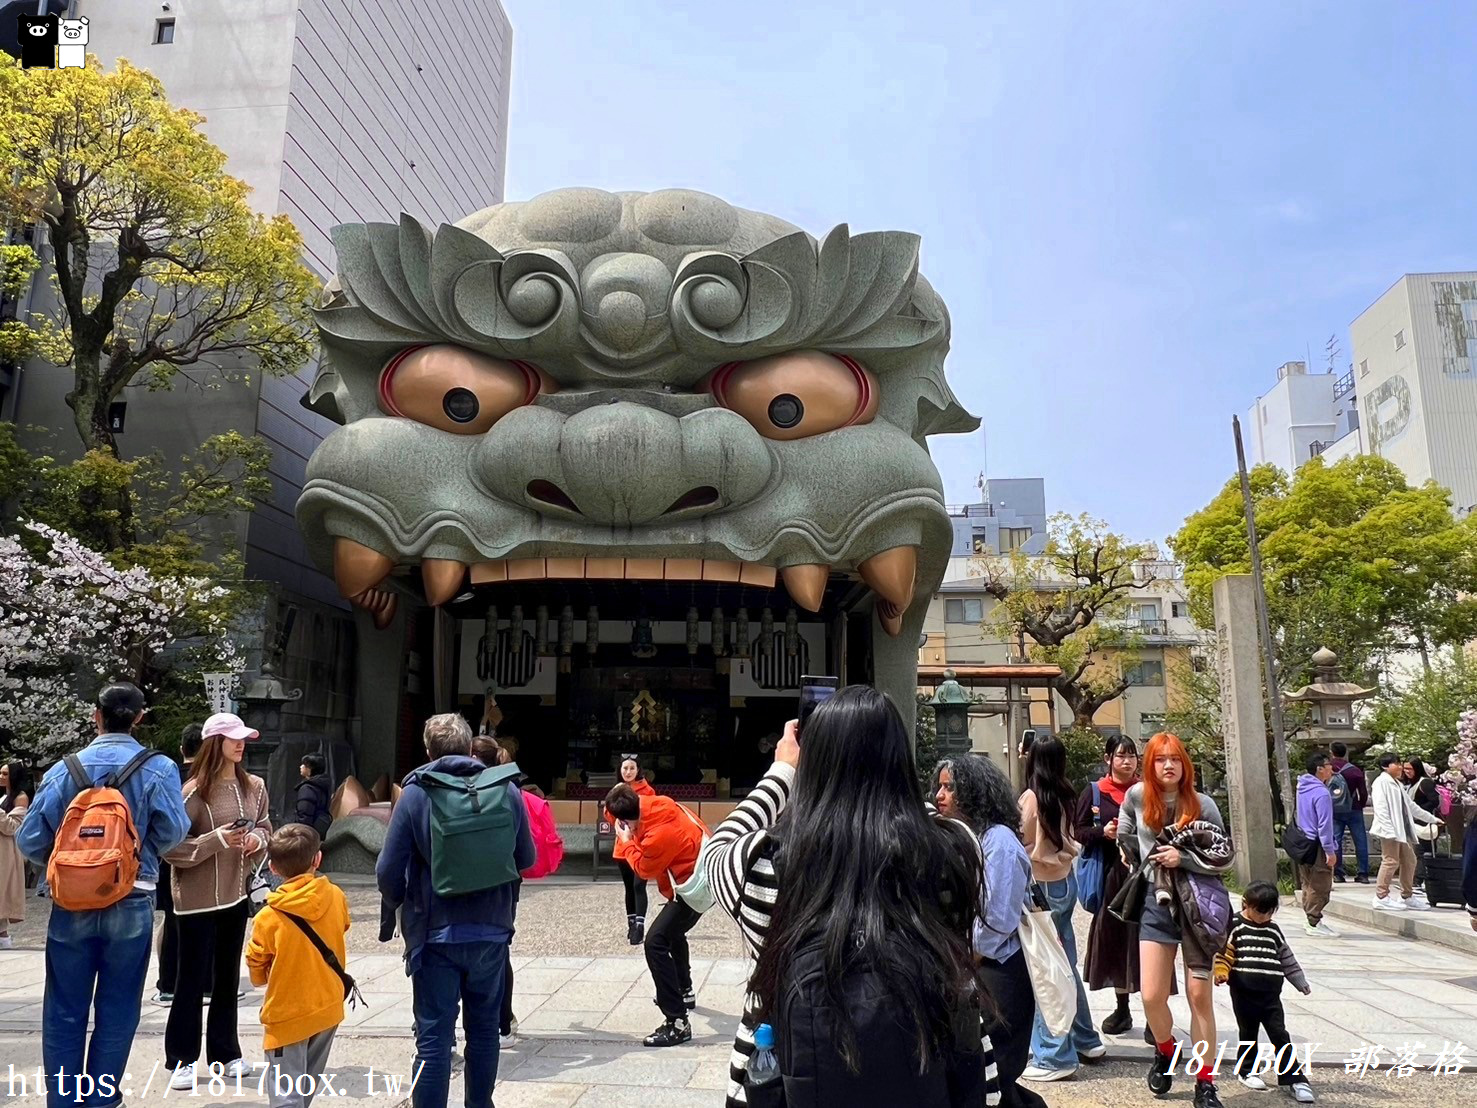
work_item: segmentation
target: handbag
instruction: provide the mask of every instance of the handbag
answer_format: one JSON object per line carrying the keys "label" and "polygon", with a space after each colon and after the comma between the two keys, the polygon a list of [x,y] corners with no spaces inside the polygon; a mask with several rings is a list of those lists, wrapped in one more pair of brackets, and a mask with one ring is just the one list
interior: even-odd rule
{"label": "handbag", "polygon": [[279,907],[274,906],[275,910],[290,920],[301,930],[318,952],[328,966],[340,979],[344,989],[344,999],[349,1002],[351,1010],[362,1003],[367,1005],[359,991],[354,978],[348,974],[334,953],[306,920]]}
{"label": "handbag", "polygon": [[1123,923],[1136,925],[1141,921],[1148,889],[1148,880],[1146,873],[1149,863],[1146,858],[1143,863],[1131,871],[1108,907],[1109,913]]}
{"label": "handbag", "polygon": [[1050,912],[1041,910],[1033,904],[1024,909],[1017,933],[1025,956],[1038,1010],[1049,1033],[1053,1035],[1065,1035],[1070,1028],[1076,1015],[1078,983],[1072,964],[1067,957]]}
{"label": "handbag", "polygon": [[[1086,912],[1096,914],[1102,906],[1106,875],[1106,861],[1102,842],[1083,849],[1074,863],[1078,901]],[[1102,827],[1100,807],[1101,803],[1100,786],[1094,782],[1091,787],[1093,799],[1093,822],[1095,827]]]}
{"label": "handbag", "polygon": [[705,860],[712,839],[706,825],[684,805],[677,805],[690,820],[701,828],[703,836],[692,873],[687,881],[678,884],[668,869],[668,878],[674,892],[686,905],[700,916],[713,907],[716,898],[709,882]]}

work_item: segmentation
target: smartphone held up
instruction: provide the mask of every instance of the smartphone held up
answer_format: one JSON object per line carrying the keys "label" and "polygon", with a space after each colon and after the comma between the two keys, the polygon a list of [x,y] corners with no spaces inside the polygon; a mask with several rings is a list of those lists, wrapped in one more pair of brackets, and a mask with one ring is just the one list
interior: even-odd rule
{"label": "smartphone held up", "polygon": [[797,718],[797,736],[802,735],[808,718],[821,703],[835,695],[839,687],[839,678],[828,676],[804,675],[801,679],[801,686]]}

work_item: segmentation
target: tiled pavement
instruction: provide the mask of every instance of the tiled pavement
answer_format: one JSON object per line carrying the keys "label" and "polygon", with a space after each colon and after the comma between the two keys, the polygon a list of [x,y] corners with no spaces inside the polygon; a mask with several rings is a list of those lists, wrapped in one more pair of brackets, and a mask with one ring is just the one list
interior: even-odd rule
{"label": "tiled pavement", "polygon": [[[699,1001],[692,1046],[662,1051],[645,1050],[638,1041],[660,1021],[642,958],[631,954],[593,958],[515,957],[515,1008],[521,1036],[503,1052],[498,1101],[500,1108],[543,1106],[718,1105],[721,1101],[729,1044],[741,1004],[747,965],[740,959],[697,960],[692,968]],[[1477,956],[1339,921],[1340,938],[1314,938],[1303,934],[1296,909],[1288,905],[1280,920],[1315,989],[1311,996],[1283,993],[1294,1039],[1320,1044],[1315,1059],[1340,1068],[1355,1049],[1381,1045],[1387,1062],[1399,1048],[1415,1049],[1428,1066],[1442,1050],[1460,1041],[1477,1057]],[[349,968],[360,984],[369,1005],[349,1014],[334,1050],[335,1068],[349,1075],[348,1105],[393,1104],[402,1098],[368,1094],[363,1080],[368,1068],[407,1070],[411,1053],[410,985],[398,956],[378,954],[352,956]],[[37,1052],[45,958],[39,950],[0,951],[0,1037],[23,1066]],[[133,1064],[144,1074],[159,1058],[167,1010],[145,1003]],[[242,1003],[241,1032],[248,1059],[259,1057],[259,992],[251,991]],[[1114,1056],[1133,1057],[1144,1051],[1140,1010],[1134,1001],[1135,1031],[1110,1043]],[[1226,990],[1217,989],[1217,1017],[1222,1038],[1235,1033]],[[1111,1009],[1111,993],[1090,994],[1096,1023]],[[1172,1000],[1179,1028],[1187,1027],[1188,1013],[1183,997]],[[262,1103],[248,1088],[246,1097],[229,1097],[221,1103]]]}

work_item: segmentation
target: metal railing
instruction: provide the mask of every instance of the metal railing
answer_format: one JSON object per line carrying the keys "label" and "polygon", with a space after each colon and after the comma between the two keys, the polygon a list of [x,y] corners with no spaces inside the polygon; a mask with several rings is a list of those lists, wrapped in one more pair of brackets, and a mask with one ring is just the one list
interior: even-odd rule
{"label": "metal railing", "polygon": [[1158,581],[1163,580],[1175,580],[1183,578],[1184,574],[1183,565],[1172,560],[1160,559],[1156,560],[1146,560],[1135,564],[1134,571],[1136,580],[1142,583],[1151,579]]}
{"label": "metal railing", "polygon": [[1317,457],[1323,454],[1337,440],[1325,441],[1315,441],[1309,444],[1310,457]]}
{"label": "metal railing", "polygon": [[1355,379],[1352,367],[1334,383],[1334,400],[1339,399],[1355,389]]}
{"label": "metal railing", "polygon": [[1151,637],[1157,636],[1162,637],[1168,634],[1168,622],[1164,619],[1140,619],[1132,618],[1125,621],[1125,627],[1132,633],[1137,633]]}

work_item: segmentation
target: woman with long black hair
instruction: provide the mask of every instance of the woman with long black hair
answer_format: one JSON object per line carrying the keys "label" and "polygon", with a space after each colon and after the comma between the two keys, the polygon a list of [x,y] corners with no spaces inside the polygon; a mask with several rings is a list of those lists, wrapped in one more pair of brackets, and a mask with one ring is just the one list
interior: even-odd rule
{"label": "woman with long black hair", "polygon": [[1116,1009],[1101,1024],[1103,1034],[1121,1035],[1133,1028],[1128,997],[1139,990],[1139,941],[1137,924],[1123,922],[1107,910],[1130,873],[1117,846],[1119,813],[1127,792],[1139,779],[1139,753],[1132,739],[1117,734],[1108,738],[1105,747],[1106,774],[1083,790],[1075,811],[1075,836],[1084,850],[1100,852],[1104,873],[1101,901],[1092,917],[1082,971],[1087,988],[1092,991],[1110,987],[1116,991]]}
{"label": "woman with long black hair", "polygon": [[973,929],[973,950],[987,995],[997,1008],[985,1026],[994,1052],[1002,1105],[1006,1108],[1043,1103],[1037,1095],[1017,1084],[1028,1063],[1036,1003],[1025,955],[1017,931],[1030,896],[1031,862],[1020,838],[1021,819],[1015,791],[1005,773],[991,761],[973,753],[940,762],[933,773],[934,798],[941,814],[965,823],[978,838],[983,856],[984,880]]}
{"label": "woman with long black hair", "polygon": [[1425,879],[1426,859],[1434,855],[1437,841],[1443,828],[1439,813],[1440,797],[1435,780],[1427,774],[1425,765],[1419,757],[1405,759],[1402,765],[1402,781],[1408,794],[1416,807],[1434,817],[1434,822],[1417,827],[1418,839],[1415,845],[1418,864],[1415,879],[1419,895],[1417,899],[1425,901],[1423,886]]}
{"label": "woman with long black hair", "polygon": [[1074,864],[1081,848],[1073,836],[1073,817],[1077,798],[1066,774],[1067,758],[1065,745],[1055,736],[1036,741],[1027,760],[1027,788],[1019,799],[1023,842],[1031,861],[1033,878],[1044,894],[1054,925],[1077,980],[1077,1009],[1072,1026],[1062,1035],[1051,1034],[1038,1010],[1034,1018],[1031,1042],[1033,1063],[1021,1076],[1031,1081],[1054,1081],[1072,1076],[1080,1060],[1093,1061],[1102,1058],[1107,1050],[1092,1022],[1086,994],[1076,968],[1077,954],[1072,919],[1078,892]]}
{"label": "woman with long black hair", "polygon": [[[775,765],[716,831],[702,861],[718,905],[737,921],[748,952],[757,957],[732,1058],[727,1102],[730,1108],[747,1103],[746,1076],[757,1026],[774,1024],[790,1108],[826,1105],[950,1108],[994,1103],[988,1047],[980,1039],[979,1003],[969,935],[982,878],[980,856],[966,827],[927,814],[906,729],[893,701],[870,687],[850,686],[820,705],[806,721],[803,758],[793,720],[777,748]],[[835,1033],[800,1047],[789,1036],[803,1035],[809,1026],[786,1026],[786,1015],[798,998]]]}

